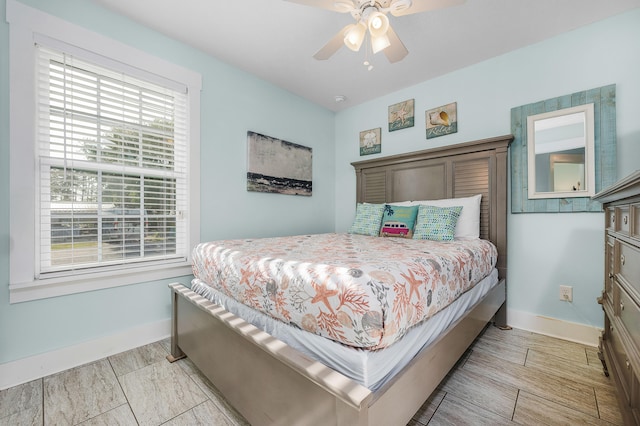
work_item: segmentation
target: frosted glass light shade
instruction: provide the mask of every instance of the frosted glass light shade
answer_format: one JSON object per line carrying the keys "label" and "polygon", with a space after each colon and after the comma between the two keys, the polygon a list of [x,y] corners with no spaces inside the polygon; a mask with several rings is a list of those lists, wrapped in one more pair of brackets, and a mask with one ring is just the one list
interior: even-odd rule
{"label": "frosted glass light shade", "polygon": [[371,41],[372,51],[374,54],[384,49],[390,45],[390,41],[387,35],[385,35],[387,34],[375,37],[372,36]]}
{"label": "frosted glass light shade", "polygon": [[369,31],[372,37],[377,37],[386,35],[389,27],[389,21],[386,15],[380,12],[373,12],[369,17],[368,21],[368,25]]}
{"label": "frosted glass light shade", "polygon": [[355,51],[359,50],[363,42],[365,36],[366,30],[365,24],[360,23],[355,24],[348,30],[345,33],[344,43],[350,50]]}

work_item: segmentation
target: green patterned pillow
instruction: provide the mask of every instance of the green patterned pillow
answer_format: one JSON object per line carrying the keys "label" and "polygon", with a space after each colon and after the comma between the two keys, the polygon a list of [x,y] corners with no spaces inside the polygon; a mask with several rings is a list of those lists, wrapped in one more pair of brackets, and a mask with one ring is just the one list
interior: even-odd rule
{"label": "green patterned pillow", "polygon": [[417,222],[414,230],[413,239],[424,239],[438,241],[453,241],[457,222],[462,210],[462,206],[446,207],[438,207],[426,205],[420,205],[417,218]]}
{"label": "green patterned pillow", "polygon": [[352,225],[348,232],[354,234],[359,234],[373,236],[378,236],[385,205],[381,204],[357,203],[356,216]]}

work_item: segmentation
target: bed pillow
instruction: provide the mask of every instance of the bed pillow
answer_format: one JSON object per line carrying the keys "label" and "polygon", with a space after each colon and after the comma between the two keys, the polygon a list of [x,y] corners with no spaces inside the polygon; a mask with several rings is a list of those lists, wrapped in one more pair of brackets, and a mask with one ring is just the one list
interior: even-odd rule
{"label": "bed pillow", "polygon": [[422,239],[438,241],[450,241],[454,240],[456,226],[463,207],[462,206],[444,207],[439,207],[428,205],[420,205],[417,218],[417,222],[414,230],[413,239]]}
{"label": "bed pillow", "polygon": [[455,238],[479,238],[480,234],[480,208],[482,193],[474,196],[468,197],[434,200],[414,201],[413,204],[424,205],[429,205],[439,207],[443,207],[462,206],[462,210],[459,217],[455,231]]}
{"label": "bed pillow", "polygon": [[419,206],[403,206],[395,204],[386,204],[384,208],[384,213],[382,219],[382,224],[380,230],[380,236],[387,237],[396,237],[411,238],[413,235],[413,230],[418,212]]}
{"label": "bed pillow", "polygon": [[348,232],[353,234],[357,234],[374,236],[378,237],[385,205],[383,204],[357,203],[356,215],[353,223]]}

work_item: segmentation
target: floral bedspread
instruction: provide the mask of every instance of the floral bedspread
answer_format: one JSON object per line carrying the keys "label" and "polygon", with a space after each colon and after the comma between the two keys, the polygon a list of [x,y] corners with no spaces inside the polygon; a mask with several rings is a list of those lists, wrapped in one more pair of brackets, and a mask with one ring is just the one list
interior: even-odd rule
{"label": "floral bedspread", "polygon": [[496,264],[497,250],[492,243],[479,239],[442,242],[334,233],[257,239],[213,241],[199,244],[193,251],[193,271],[196,278],[242,303],[282,321],[347,345],[371,349],[386,347],[402,337],[409,328],[428,318],[447,306],[490,273]]}

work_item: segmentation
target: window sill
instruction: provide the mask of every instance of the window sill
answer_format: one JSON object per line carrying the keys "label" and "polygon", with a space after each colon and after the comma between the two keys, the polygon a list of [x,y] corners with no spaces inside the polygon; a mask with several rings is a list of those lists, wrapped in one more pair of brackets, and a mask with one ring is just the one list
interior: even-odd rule
{"label": "window sill", "polygon": [[10,284],[10,304],[67,295],[153,281],[175,278],[192,274],[191,263],[182,261],[171,264],[166,264],[160,267],[156,264],[123,271],[73,275],[62,278],[54,278],[35,280],[31,282]]}

